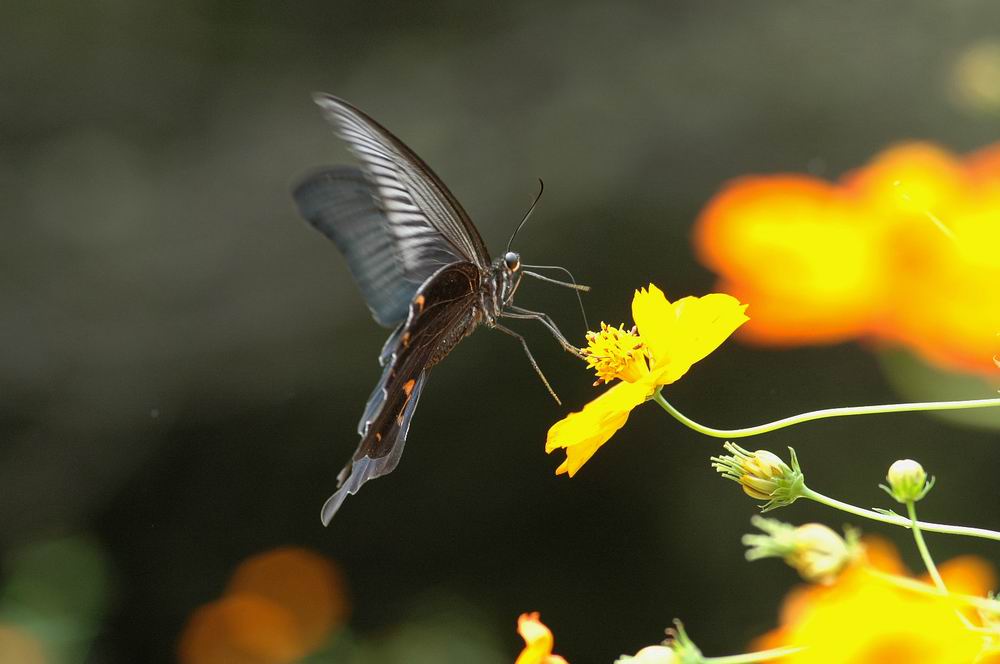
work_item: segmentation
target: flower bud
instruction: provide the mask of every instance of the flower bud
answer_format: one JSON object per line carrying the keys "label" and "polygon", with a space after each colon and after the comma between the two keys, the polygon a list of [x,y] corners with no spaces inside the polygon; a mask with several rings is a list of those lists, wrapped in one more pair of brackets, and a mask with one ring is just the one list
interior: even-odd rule
{"label": "flower bud", "polygon": [[901,503],[915,502],[921,500],[930,490],[935,482],[933,478],[928,481],[927,475],[923,468],[918,462],[908,459],[895,461],[890,467],[887,474],[888,487],[879,485],[885,490],[896,500]]}
{"label": "flower bud", "polygon": [[766,450],[758,450],[748,457],[744,466],[745,472],[739,481],[747,495],[762,500],[769,500],[771,495],[777,487],[775,480],[783,476],[791,470],[777,455]]}
{"label": "flower bud", "polygon": [[791,566],[796,569],[804,579],[812,582],[827,583],[832,582],[837,576],[852,560],[853,556],[847,541],[827,526],[816,523],[809,523],[795,528],[795,549],[785,560]]}
{"label": "flower bud", "polygon": [[671,647],[660,645],[644,647],[633,656],[623,656],[616,661],[616,664],[679,664],[680,661]]}
{"label": "flower bud", "polygon": [[768,501],[762,509],[766,511],[788,505],[800,497],[805,483],[794,450],[790,449],[792,466],[788,465],[774,453],[764,450],[750,452],[732,443],[727,442],[724,447],[732,456],[711,457],[712,467],[725,477],[739,483],[746,494],[755,499]]}
{"label": "flower bud", "polygon": [[776,520],[754,517],[752,523],[767,534],[763,535],[749,534],[744,536],[743,543],[750,547],[745,556],[751,561],[769,557],[779,557],[799,572],[803,579],[813,582],[830,583],[855,559],[859,550],[856,535],[850,531],[846,539],[825,525],[813,523],[795,527]]}

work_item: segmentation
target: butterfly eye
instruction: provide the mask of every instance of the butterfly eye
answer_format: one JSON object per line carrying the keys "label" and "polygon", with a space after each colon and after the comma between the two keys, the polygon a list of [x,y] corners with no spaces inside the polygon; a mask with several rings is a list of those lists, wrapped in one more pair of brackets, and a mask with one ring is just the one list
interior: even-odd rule
{"label": "butterfly eye", "polygon": [[504,261],[507,268],[511,271],[517,271],[520,267],[520,258],[519,254],[515,252],[509,251],[504,256]]}

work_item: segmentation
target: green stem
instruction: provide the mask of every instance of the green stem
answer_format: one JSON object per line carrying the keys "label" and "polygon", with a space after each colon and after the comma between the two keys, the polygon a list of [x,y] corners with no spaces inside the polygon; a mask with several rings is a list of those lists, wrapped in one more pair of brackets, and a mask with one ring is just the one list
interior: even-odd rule
{"label": "green stem", "polygon": [[931,402],[924,402],[833,408],[823,409],[800,414],[757,426],[734,429],[718,429],[705,426],[690,419],[665,400],[659,390],[653,393],[653,399],[668,413],[687,427],[706,435],[718,438],[742,438],[766,433],[805,422],[828,418],[861,415],[903,412],[952,410],[993,407],[1000,406],[1000,398]]}
{"label": "green stem", "polygon": [[804,649],[800,647],[784,647],[769,650],[737,655],[717,657],[708,657],[701,660],[706,664],[743,664],[757,662],[767,661],[790,655]]}
{"label": "green stem", "polygon": [[911,527],[916,545],[927,570],[936,587],[943,593],[948,593],[947,588],[944,583],[926,545],[916,516],[915,501],[911,500],[906,502],[907,511],[910,519]]}
{"label": "green stem", "polygon": [[[945,595],[950,594],[932,558],[924,540],[916,515],[915,500],[908,500],[906,504],[908,515],[910,519],[911,527],[918,550],[926,568],[935,586],[940,593]],[[975,629],[975,627],[961,611],[956,609],[955,613],[964,626],[969,629]]]}
{"label": "green stem", "polygon": [[[912,528],[914,524],[913,520],[897,515],[883,514],[875,511],[854,506],[819,493],[807,487],[802,487],[801,496],[831,507],[860,517],[906,528]],[[924,522],[916,522],[919,529],[930,532],[976,537],[1000,541],[1000,532],[980,528]]]}
{"label": "green stem", "polygon": [[[937,588],[922,581],[899,576],[869,568],[868,573],[900,587],[920,593],[936,596],[940,594]],[[1000,612],[1000,602],[986,597],[976,596],[950,592],[949,597],[973,608],[992,613]]]}

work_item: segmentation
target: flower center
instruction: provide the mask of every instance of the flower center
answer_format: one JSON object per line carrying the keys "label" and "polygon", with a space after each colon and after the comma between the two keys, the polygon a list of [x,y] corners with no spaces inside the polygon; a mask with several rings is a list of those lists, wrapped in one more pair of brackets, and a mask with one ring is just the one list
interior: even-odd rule
{"label": "flower center", "polygon": [[580,350],[586,357],[588,368],[594,369],[597,376],[596,386],[602,382],[608,383],[615,379],[619,379],[633,383],[649,370],[646,361],[645,346],[635,327],[626,331],[623,324],[616,328],[602,322],[600,332],[589,331],[586,336],[588,346]]}

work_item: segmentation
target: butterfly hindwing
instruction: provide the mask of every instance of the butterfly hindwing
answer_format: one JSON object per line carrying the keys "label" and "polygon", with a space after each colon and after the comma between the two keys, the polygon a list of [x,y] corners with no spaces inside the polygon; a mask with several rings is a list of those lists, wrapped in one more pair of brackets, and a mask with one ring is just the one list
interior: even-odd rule
{"label": "butterfly hindwing", "polygon": [[305,178],[292,193],[302,216],[336,244],[345,257],[351,272],[376,321],[386,327],[398,324],[406,317],[409,304],[420,285],[443,264],[461,260],[450,250],[450,246],[441,235],[423,237],[422,260],[406,264],[399,257],[407,251],[406,243],[390,231],[390,224],[381,208],[377,193],[361,170],[346,165],[321,170]]}
{"label": "butterfly hindwing", "polygon": [[347,496],[355,494],[366,481],[393,472],[402,453],[410,421],[427,377],[427,372],[423,371],[413,380],[410,397],[400,414],[400,430],[397,438],[385,456],[375,458],[366,455],[353,459],[338,476],[339,489],[324,503],[321,512],[321,519],[324,525],[329,524]]}
{"label": "butterfly hindwing", "polygon": [[442,268],[426,281],[417,292],[410,305],[407,320],[390,338],[390,342],[383,351],[385,363],[381,379],[369,399],[359,427],[361,440],[351,462],[340,475],[338,490],[326,501],[321,514],[324,524],[328,524],[347,496],[356,493],[367,480],[392,472],[402,453],[411,419],[431,367],[474,328],[478,321],[475,312],[475,304],[479,294],[479,270],[469,262],[459,262]]}

